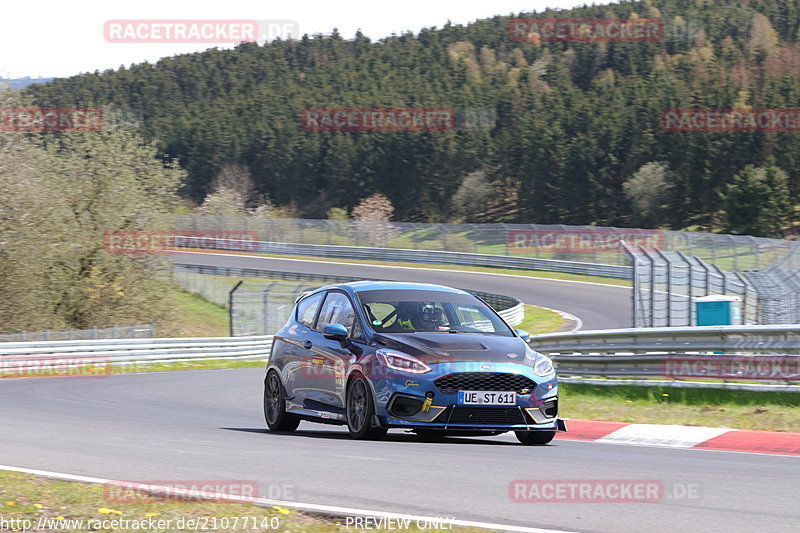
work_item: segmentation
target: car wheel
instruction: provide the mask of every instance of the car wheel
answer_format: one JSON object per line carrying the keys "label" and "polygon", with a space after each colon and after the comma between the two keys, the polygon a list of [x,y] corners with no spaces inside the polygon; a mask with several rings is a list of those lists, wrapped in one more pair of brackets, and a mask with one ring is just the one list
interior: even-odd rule
{"label": "car wheel", "polygon": [[280,379],[275,371],[269,372],[265,381],[264,398],[264,413],[267,424],[271,431],[294,431],[298,426],[300,422],[299,418],[285,412],[286,405],[283,397]]}
{"label": "car wheel", "polygon": [[375,411],[374,404],[368,383],[364,377],[357,376],[350,383],[347,390],[347,424],[351,436],[356,439],[381,439],[388,431],[384,428],[375,428],[370,425]]}
{"label": "car wheel", "polygon": [[545,445],[549,443],[554,439],[556,432],[554,431],[516,431],[515,433],[518,440],[525,445]]}

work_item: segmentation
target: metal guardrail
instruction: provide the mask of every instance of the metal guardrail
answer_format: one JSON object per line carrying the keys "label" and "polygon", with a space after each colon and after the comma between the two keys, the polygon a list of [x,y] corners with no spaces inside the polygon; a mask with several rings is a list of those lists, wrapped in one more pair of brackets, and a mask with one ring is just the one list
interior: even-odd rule
{"label": "metal guardrail", "polygon": [[524,321],[524,303],[515,298],[495,294],[469,290],[469,292],[477,296],[483,300],[497,312],[509,326],[516,326],[520,324]]}
{"label": "metal guardrail", "polygon": [[729,271],[757,270],[765,268],[779,260],[790,246],[790,241],[747,236],[609,227],[502,223],[486,224],[455,224],[271,218],[252,216],[217,216],[195,215],[175,215],[176,229],[201,233],[209,231],[246,231],[254,235],[253,240],[298,243],[313,245],[336,245],[494,254],[628,266],[629,260],[611,243],[622,238],[632,245],[646,244],[668,251],[678,251],[689,256],[695,256]]}
{"label": "metal guardrail", "polygon": [[[632,279],[632,266],[612,265],[526,257],[443,251],[328,245],[302,244],[277,242],[228,240],[232,249],[246,250],[251,252],[333,258],[388,261],[411,262],[434,264],[446,264],[532,270],[538,270],[591,275],[620,279]],[[215,248],[223,247],[225,239],[216,239]]]}
{"label": "metal guardrail", "polygon": [[[530,344],[537,350],[554,358],[562,382],[615,385],[670,386],[692,388],[728,388],[746,390],[774,390],[799,392],[800,386],[794,385],[800,378],[800,329],[783,326],[740,327],[738,326],[693,328],[694,335],[686,328],[660,328],[652,330],[619,330],[545,334],[533,336]],[[271,348],[272,336],[158,339],[129,339],[115,341],[73,341],[9,343],[0,346],[0,377],[12,375],[31,375],[41,369],[114,364],[144,364],[209,359],[267,359]],[[602,381],[586,377],[611,378]],[[773,382],[767,385],[750,383],[755,382]],[[607,334],[608,342],[601,341]]]}
{"label": "metal guardrail", "polygon": [[538,351],[549,354],[572,355],[625,355],[655,353],[683,353],[718,352],[728,354],[800,354],[800,325],[764,325],[760,326],[714,326],[659,328],[638,328],[539,334],[531,337],[530,345]]}
{"label": "metal guardrail", "polygon": [[[529,343],[533,349],[552,357],[562,382],[614,386],[625,385],[648,386],[669,386],[689,388],[723,388],[740,390],[800,392],[800,326],[703,326],[703,327],[627,329],[544,334],[532,336]],[[597,377],[610,378],[605,380],[591,379]],[[614,378],[635,378],[620,380]]]}
{"label": "metal guardrail", "polygon": [[268,357],[272,342],[272,336],[246,337],[176,338],[103,340],[99,341],[66,341],[11,343],[4,343],[0,348],[0,376],[31,373],[34,369],[45,369],[57,367],[68,368],[95,365],[99,364],[174,362],[187,360],[210,359],[264,359]]}
{"label": "metal guardrail", "polygon": [[115,326],[107,328],[93,328],[82,330],[54,330],[32,331],[21,331],[14,333],[0,334],[0,342],[56,341],[73,340],[87,340],[133,338],[152,338],[156,336],[156,328],[154,324]]}

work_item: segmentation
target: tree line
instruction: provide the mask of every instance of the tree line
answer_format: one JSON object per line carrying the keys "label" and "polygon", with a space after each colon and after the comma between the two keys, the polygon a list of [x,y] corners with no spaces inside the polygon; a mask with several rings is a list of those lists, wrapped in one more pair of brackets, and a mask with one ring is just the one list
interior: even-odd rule
{"label": "tree line", "polygon": [[[337,32],[263,44],[246,43],[229,50],[215,49],[33,85],[25,91],[40,105],[111,105],[142,123],[142,132],[164,158],[176,159],[188,174],[180,193],[198,203],[215,191],[214,180],[227,168],[240,165],[252,175],[255,201],[309,217],[324,217],[333,207],[350,211],[363,199],[379,193],[391,200],[396,219],[415,221],[488,221],[714,229],[773,236],[785,234],[795,220],[800,188],[800,134],[763,132],[717,133],[663,131],[658,120],[663,110],[684,108],[800,108],[800,0],[647,0],[485,19],[465,26],[450,24],[372,41],[360,33],[348,39]],[[490,124],[444,131],[378,132],[313,131],[302,127],[300,116],[305,108],[445,107],[460,110],[490,110]],[[664,23],[664,38],[653,42],[518,42],[509,36],[509,22],[514,18],[656,18]]]}

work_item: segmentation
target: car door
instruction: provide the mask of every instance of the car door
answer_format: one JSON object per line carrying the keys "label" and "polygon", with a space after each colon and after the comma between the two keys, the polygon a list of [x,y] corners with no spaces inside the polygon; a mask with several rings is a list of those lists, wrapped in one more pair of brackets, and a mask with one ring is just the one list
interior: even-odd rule
{"label": "car door", "polygon": [[281,340],[285,347],[282,351],[283,368],[286,378],[286,386],[290,401],[290,407],[305,409],[305,399],[314,396],[314,388],[317,384],[314,373],[313,355],[311,349],[313,345],[315,322],[325,295],[324,291],[302,299],[298,302],[295,312],[295,325],[290,328]]}
{"label": "car door", "polygon": [[320,311],[313,334],[312,343],[312,362],[315,366],[315,375],[319,376],[319,381],[315,388],[316,399],[323,404],[322,409],[328,408],[337,413],[343,413],[345,408],[345,385],[347,370],[355,359],[354,354],[347,348],[343,348],[338,341],[325,338],[322,332],[325,326],[332,324],[341,324],[351,333],[356,320],[354,306],[345,292],[335,291],[329,291]]}

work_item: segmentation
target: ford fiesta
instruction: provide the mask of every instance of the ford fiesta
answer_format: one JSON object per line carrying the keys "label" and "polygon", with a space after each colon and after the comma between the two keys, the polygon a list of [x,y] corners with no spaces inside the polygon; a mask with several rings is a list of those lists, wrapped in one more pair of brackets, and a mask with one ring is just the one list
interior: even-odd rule
{"label": "ford fiesta", "polygon": [[522,444],[541,445],[552,441],[557,430],[567,430],[558,416],[558,395],[557,378],[551,360],[526,346],[526,332],[512,330],[492,308],[468,292],[436,285],[382,282],[357,282],[327,286],[301,296],[285,326],[275,335],[265,377],[264,404],[265,420],[272,431],[294,431],[302,420],[347,426],[352,437],[360,439],[382,438],[389,428],[407,428],[426,438],[448,435],[496,435],[513,430]]}

